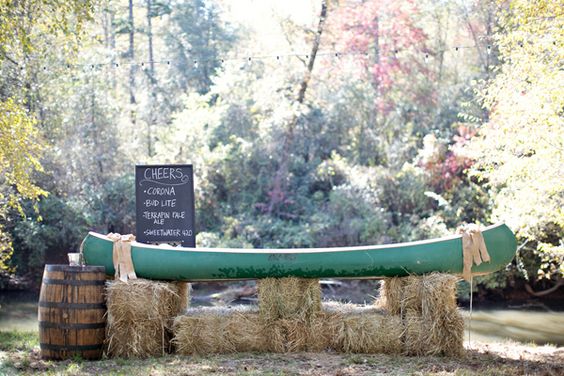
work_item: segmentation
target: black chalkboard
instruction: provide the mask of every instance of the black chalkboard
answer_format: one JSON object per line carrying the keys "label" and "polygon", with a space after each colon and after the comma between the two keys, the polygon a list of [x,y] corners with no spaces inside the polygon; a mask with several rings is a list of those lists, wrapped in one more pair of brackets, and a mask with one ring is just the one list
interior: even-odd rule
{"label": "black chalkboard", "polygon": [[136,165],[136,221],[137,241],[145,243],[176,243],[186,247],[195,247],[195,229],[193,169],[191,165]]}

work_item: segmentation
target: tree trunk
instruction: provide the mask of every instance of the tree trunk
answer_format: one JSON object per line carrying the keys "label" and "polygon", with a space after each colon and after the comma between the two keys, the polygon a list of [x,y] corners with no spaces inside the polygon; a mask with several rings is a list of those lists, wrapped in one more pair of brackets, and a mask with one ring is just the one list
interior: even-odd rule
{"label": "tree trunk", "polygon": [[[268,208],[269,214],[277,210],[286,197],[287,183],[286,177],[289,171],[289,154],[295,138],[295,129],[298,119],[298,115],[294,114],[287,124],[285,132],[280,165],[275,175],[271,189],[269,193],[270,197],[270,202]],[[304,103],[305,97],[311,78],[314,65],[319,48],[327,14],[327,4],[325,0],[321,0],[321,9],[317,31],[312,47],[305,74],[301,82],[296,101],[300,105]]]}
{"label": "tree trunk", "polygon": [[[380,98],[380,81],[379,77],[373,77],[371,82],[374,92],[374,107],[372,111],[370,111],[368,128],[369,127],[373,129],[378,129],[379,118],[378,117],[378,105]],[[360,134],[360,138],[358,141],[359,149],[359,158],[361,164],[367,163],[369,158],[367,150],[371,149],[367,145],[368,141],[366,133],[365,126],[361,124]],[[374,65],[379,67],[381,62],[379,17],[374,18],[374,36],[373,34],[374,42]]]}
{"label": "tree trunk", "polygon": [[153,128],[155,115],[154,115],[155,89],[156,83],[154,59],[153,48],[152,21],[151,9],[152,7],[152,0],[147,0],[147,29],[148,43],[149,65],[149,74],[150,88],[151,92],[149,105],[150,107],[149,113],[147,121],[147,152],[149,157],[153,157],[152,127]]}
{"label": "tree trunk", "polygon": [[149,64],[149,68],[151,83],[155,84],[155,69],[154,58],[153,45],[152,22],[152,17],[151,12],[152,4],[152,0],[147,0],[147,28],[148,42]]}
{"label": "tree trunk", "polygon": [[[134,21],[133,4],[133,0],[129,0],[129,16],[128,20],[129,26],[129,47],[128,56],[130,60],[129,84],[130,98],[130,104],[136,104],[135,91],[135,75],[136,71],[135,60],[134,41],[135,33]],[[134,118],[131,119],[134,120]]]}
{"label": "tree trunk", "polygon": [[[109,25],[110,49],[112,53],[112,68],[115,68],[115,57],[116,43],[115,22],[115,13],[113,8],[108,4],[108,10],[110,18],[109,21]],[[116,74],[116,69],[111,69],[112,88],[115,90],[117,85]]]}

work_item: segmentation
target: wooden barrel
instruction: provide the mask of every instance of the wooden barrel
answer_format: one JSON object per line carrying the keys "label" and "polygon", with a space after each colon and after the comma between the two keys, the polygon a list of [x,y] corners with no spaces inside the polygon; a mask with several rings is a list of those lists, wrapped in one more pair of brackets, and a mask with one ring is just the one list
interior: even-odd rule
{"label": "wooden barrel", "polygon": [[71,358],[78,356],[88,360],[101,359],[105,334],[105,317],[106,307],[104,298],[105,270],[104,266],[86,266],[46,265],[43,277],[38,306],[39,334],[41,353],[42,358],[59,360]]}

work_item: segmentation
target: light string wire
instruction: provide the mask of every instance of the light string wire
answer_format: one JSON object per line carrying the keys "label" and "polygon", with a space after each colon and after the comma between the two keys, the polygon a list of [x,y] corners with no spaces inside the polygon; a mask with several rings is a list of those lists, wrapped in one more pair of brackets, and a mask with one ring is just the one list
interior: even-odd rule
{"label": "light string wire", "polygon": [[[250,54],[231,57],[199,59],[195,57],[192,60],[192,64],[195,69],[201,64],[212,62],[218,62],[222,64],[229,62],[243,62],[250,63],[258,61],[277,60],[280,64],[285,59],[294,57],[309,59],[310,53],[289,52],[291,53],[267,54]],[[89,68],[93,69],[107,66],[117,68],[124,66],[129,66],[146,67],[152,65],[172,65],[176,59],[160,59],[156,60],[118,61],[114,60],[106,62],[88,63],[68,63],[58,64],[68,69],[75,68]],[[436,50],[425,49],[416,53],[423,55],[426,60],[433,56],[443,53],[452,51],[459,52],[460,50],[478,48],[476,45],[462,45]],[[346,52],[334,50],[332,51],[323,51],[317,52],[316,56],[321,57],[329,57],[340,58],[348,56],[369,56],[369,52],[351,51]],[[387,56],[381,56],[381,58],[396,58],[399,53],[410,50],[397,48],[392,50],[392,54]],[[10,59],[5,59],[24,70],[27,65]],[[493,47],[489,43],[486,47],[489,55]],[[46,71],[49,65],[42,65],[43,70]]]}
{"label": "light string wire", "polygon": [[[211,62],[218,62],[222,64],[229,62],[243,62],[250,63],[258,61],[276,60],[281,64],[283,59],[293,57],[309,59],[311,53],[297,52],[288,52],[290,53],[268,54],[249,54],[230,57],[199,59],[195,56],[191,59],[193,68],[197,69],[200,64],[205,64]],[[120,60],[119,61],[112,59],[111,61],[94,63],[68,63],[58,64],[68,69],[75,68],[101,68],[106,66],[117,68],[124,66],[135,66],[144,68],[153,65],[171,65],[176,61],[175,59],[141,60],[134,61]],[[458,53],[462,50],[469,49],[479,49],[483,46],[473,45],[457,45],[436,50],[425,48],[414,53],[423,55],[426,64],[430,58],[448,52],[453,52]],[[317,52],[316,56],[339,58],[349,56],[370,56],[369,52],[353,51],[323,51]],[[400,52],[412,50],[396,48],[392,50],[392,54],[380,57],[382,59],[390,58],[397,59]],[[7,58],[6,60],[17,66],[23,71],[27,65]],[[494,48],[493,44],[488,43],[484,45],[489,56]],[[524,48],[526,44],[531,42],[521,41],[517,43],[520,48]],[[42,67],[43,71],[47,71],[48,65],[43,64]],[[552,45],[557,46],[557,41],[553,40]],[[188,54],[190,57],[191,51]]]}

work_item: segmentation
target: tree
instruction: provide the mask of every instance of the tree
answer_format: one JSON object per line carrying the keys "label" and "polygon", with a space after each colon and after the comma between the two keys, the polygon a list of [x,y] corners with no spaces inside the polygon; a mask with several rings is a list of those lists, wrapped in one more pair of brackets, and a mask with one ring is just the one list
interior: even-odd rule
{"label": "tree", "polygon": [[[287,197],[287,175],[289,171],[289,165],[290,151],[293,145],[295,136],[295,130],[300,115],[296,111],[291,118],[287,121],[284,134],[282,151],[280,156],[281,160],[273,180],[272,187],[269,193],[270,199],[268,208],[269,214],[277,210]],[[327,5],[325,0],[322,0],[318,25],[307,64],[304,76],[300,83],[298,92],[295,103],[298,107],[304,105],[305,96],[311,79],[314,66],[324,30],[327,16]]]}
{"label": "tree", "polygon": [[538,267],[540,263],[539,276],[554,279],[562,279],[564,250],[564,151],[564,72],[561,66],[564,56],[564,1],[541,0],[533,2],[522,0],[512,0],[508,10],[501,14],[503,29],[495,35],[502,63],[497,76],[487,84],[482,93],[484,106],[490,113],[489,121],[479,129],[479,137],[473,140],[470,149],[477,161],[473,172],[490,185],[495,196],[494,220],[506,222],[518,234],[525,256],[528,250],[535,251],[535,257],[528,256],[529,262]]}
{"label": "tree", "polygon": [[[381,150],[393,144],[395,139],[408,134],[406,124],[415,123],[415,128],[424,129],[430,125],[425,121],[424,110],[433,106],[435,98],[433,87],[427,79],[433,75],[424,62],[433,53],[426,47],[427,35],[417,23],[417,18],[421,13],[413,1],[370,0],[353,5],[341,7],[334,18],[335,43],[344,54],[343,61],[348,62],[353,61],[357,68],[353,90],[365,100],[370,101],[365,118],[358,122],[353,143],[357,150],[356,161],[362,164],[376,164],[388,162],[383,155],[388,154],[388,150]],[[352,55],[352,59],[347,59],[347,55]],[[419,116],[412,116],[415,111]]]}
{"label": "tree", "polygon": [[34,93],[31,83],[33,79],[32,70],[36,62],[31,58],[46,36],[53,35],[68,35],[68,45],[72,47],[81,31],[82,24],[89,19],[92,8],[91,0],[81,2],[66,0],[35,0],[23,2],[8,0],[0,0],[0,67],[4,73],[0,77],[0,236],[0,271],[7,268],[7,261],[13,251],[10,237],[5,231],[5,226],[10,220],[8,213],[11,209],[23,214],[21,199],[37,200],[48,193],[34,183],[34,174],[41,170],[40,159],[43,149],[37,125],[36,110]]}
{"label": "tree", "polygon": [[173,84],[176,90],[180,89],[181,92],[194,91],[204,95],[209,91],[215,71],[222,65],[221,55],[226,53],[235,41],[235,35],[234,30],[230,30],[231,25],[222,23],[218,8],[211,2],[200,0],[191,1],[185,0],[180,0],[174,3],[164,37],[168,48],[168,52],[171,57],[172,71],[174,78]]}
{"label": "tree", "polygon": [[10,238],[4,233],[4,225],[7,220],[8,211],[13,208],[23,214],[20,198],[35,200],[48,193],[33,183],[33,172],[42,170],[39,160],[42,148],[39,143],[35,120],[16,102],[11,97],[0,102],[0,170],[1,174],[0,183],[0,271],[7,268],[6,263],[12,252],[12,246]]}

